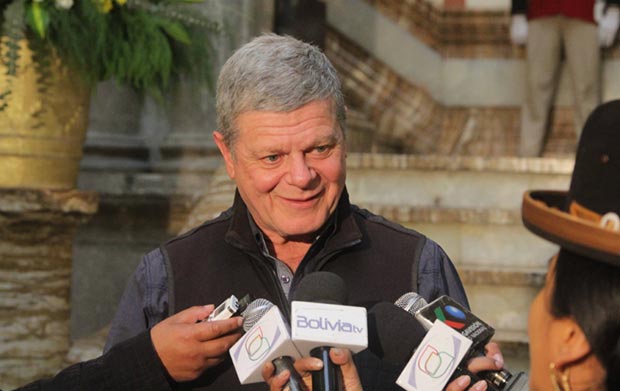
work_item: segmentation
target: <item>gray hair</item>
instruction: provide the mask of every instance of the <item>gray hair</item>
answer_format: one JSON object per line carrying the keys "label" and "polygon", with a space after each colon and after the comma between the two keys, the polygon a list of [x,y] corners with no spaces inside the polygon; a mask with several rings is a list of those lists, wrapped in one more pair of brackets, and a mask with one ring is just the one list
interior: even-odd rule
{"label": "gray hair", "polygon": [[290,112],[316,100],[331,99],[338,123],[344,135],[345,109],[344,100],[341,90],[341,84],[335,69],[326,56],[316,47],[289,36],[281,36],[269,33],[259,36],[240,48],[226,61],[218,77],[216,105],[218,130],[222,133],[226,145],[231,147],[238,133],[234,123],[237,116],[248,111],[265,111]]}

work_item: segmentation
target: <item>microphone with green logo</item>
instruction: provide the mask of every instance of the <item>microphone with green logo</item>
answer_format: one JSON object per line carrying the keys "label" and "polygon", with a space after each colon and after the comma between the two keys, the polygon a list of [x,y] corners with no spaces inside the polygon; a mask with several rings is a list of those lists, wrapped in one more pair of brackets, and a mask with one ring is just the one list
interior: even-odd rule
{"label": "microphone with green logo", "polygon": [[[485,346],[491,339],[495,332],[493,328],[453,299],[445,295],[438,298],[429,304],[423,297],[416,293],[410,292],[401,296],[394,304],[413,315],[424,328],[428,330],[439,320],[473,342],[468,353],[462,361],[466,362],[471,358],[485,355]],[[505,369],[494,371],[485,371],[474,374],[466,370],[464,366],[459,365],[456,370],[454,378],[464,374],[472,377],[472,384],[479,379],[485,379],[491,391],[523,391],[528,390],[528,378],[522,371],[514,375]]]}

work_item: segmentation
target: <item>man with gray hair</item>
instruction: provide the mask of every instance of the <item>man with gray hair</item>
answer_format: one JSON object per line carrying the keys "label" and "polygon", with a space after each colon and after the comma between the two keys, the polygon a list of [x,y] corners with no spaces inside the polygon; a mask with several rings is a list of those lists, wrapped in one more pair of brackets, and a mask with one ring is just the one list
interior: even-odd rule
{"label": "man with gray hair", "polygon": [[[309,273],[320,270],[335,273],[346,282],[350,304],[369,307],[380,301],[393,302],[405,292],[415,291],[430,301],[441,295],[449,295],[464,305],[468,305],[464,290],[452,262],[437,244],[420,233],[405,228],[350,204],[346,188],[345,106],[339,79],[333,65],[318,48],[290,37],[265,34],[254,39],[236,51],[224,65],[218,78],[217,95],[218,130],[212,135],[223,156],[227,172],[237,185],[233,206],[218,217],[168,242],[145,256],[127,287],[113,322],[106,348],[135,335],[165,318],[190,306],[221,302],[232,294],[264,298],[276,304],[286,317],[290,317],[289,302],[300,280]],[[183,386],[189,389],[265,389],[265,384],[241,386],[228,357],[213,355],[206,349],[200,378]],[[399,389],[394,383],[399,371],[365,350],[354,358],[366,390]],[[496,358],[486,369],[501,367],[501,352],[494,346],[491,350]],[[218,347],[219,338],[204,341]]]}

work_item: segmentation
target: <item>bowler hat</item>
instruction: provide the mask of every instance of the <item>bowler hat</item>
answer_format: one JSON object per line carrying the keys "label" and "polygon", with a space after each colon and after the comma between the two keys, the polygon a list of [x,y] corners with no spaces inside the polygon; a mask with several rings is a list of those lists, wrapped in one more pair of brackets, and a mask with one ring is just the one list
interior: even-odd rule
{"label": "bowler hat", "polygon": [[620,266],[620,100],[614,100],[599,106],[591,113],[586,122],[578,144],[569,191],[532,190],[524,194],[522,206],[522,219],[524,224],[530,231],[567,249],[588,258]]}

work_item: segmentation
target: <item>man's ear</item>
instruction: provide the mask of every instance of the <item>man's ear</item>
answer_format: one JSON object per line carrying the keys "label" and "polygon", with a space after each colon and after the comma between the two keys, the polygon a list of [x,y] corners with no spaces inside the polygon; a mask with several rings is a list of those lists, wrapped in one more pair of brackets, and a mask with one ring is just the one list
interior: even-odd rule
{"label": "man's ear", "polygon": [[564,318],[560,319],[555,319],[551,328],[550,337],[552,341],[551,352],[551,357],[553,361],[558,368],[564,368],[582,360],[588,356],[591,352],[591,347],[581,327],[571,318]]}
{"label": "man's ear", "polygon": [[233,179],[235,178],[234,161],[232,154],[230,150],[224,141],[224,136],[218,131],[213,131],[213,137],[215,142],[218,148],[224,159],[227,173],[230,178]]}

